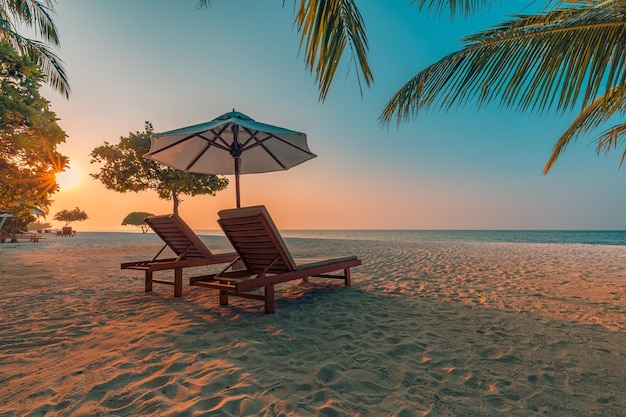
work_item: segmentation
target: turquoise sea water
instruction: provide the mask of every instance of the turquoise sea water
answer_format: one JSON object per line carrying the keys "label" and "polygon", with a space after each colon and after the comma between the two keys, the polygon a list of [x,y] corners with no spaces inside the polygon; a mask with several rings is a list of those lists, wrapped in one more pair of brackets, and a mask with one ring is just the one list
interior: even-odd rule
{"label": "turquoise sea water", "polygon": [[[429,243],[452,243],[467,242],[498,243],[579,244],[620,246],[626,246],[626,231],[593,231],[499,230],[281,230],[281,234],[285,239],[294,243],[311,243],[315,240],[349,240],[379,242],[388,242],[414,244]],[[126,231],[96,232],[79,231],[74,238],[63,238],[48,234],[42,243],[60,243],[67,239],[66,243],[102,244],[145,243],[163,244],[161,240],[153,233],[143,234],[137,230],[130,229]],[[230,249],[229,245],[221,230],[195,230],[207,242],[224,249]]]}
{"label": "turquoise sea water", "polygon": [[493,242],[583,244],[606,245],[626,245],[626,231],[549,231],[513,230],[509,231],[503,230],[413,230],[394,230],[390,231],[382,230],[326,231],[284,231],[282,236],[289,237],[313,238],[355,239],[368,240],[386,240],[420,242]]}
{"label": "turquoise sea water", "polygon": [[[339,239],[420,243],[435,242],[490,242],[533,243],[581,244],[626,246],[626,231],[574,231],[490,230],[360,230],[285,230],[280,233],[287,239]],[[100,241],[126,239],[134,240],[138,239],[159,241],[153,232],[141,238],[142,233],[124,232],[78,232],[85,237],[98,235]],[[205,236],[210,240],[219,240],[224,237],[220,230],[196,230],[197,234]]]}

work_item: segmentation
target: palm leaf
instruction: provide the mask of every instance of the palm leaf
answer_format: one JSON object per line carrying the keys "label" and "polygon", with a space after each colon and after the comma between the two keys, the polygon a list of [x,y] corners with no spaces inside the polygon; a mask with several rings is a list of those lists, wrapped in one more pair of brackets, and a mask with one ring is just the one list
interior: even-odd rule
{"label": "palm leaf", "polygon": [[491,0],[449,0],[442,2],[439,0],[411,0],[411,3],[417,4],[419,10],[425,10],[430,13],[440,14],[446,10],[449,10],[452,17],[456,16],[458,14],[465,18],[474,14],[478,11],[489,7],[494,2]]}
{"label": "palm leaf", "polygon": [[46,76],[48,84],[63,95],[69,98],[70,91],[69,80],[62,62],[52,49],[45,43],[27,38],[19,34],[15,28],[14,21],[18,21],[29,27],[35,27],[37,32],[45,42],[54,46],[59,46],[58,32],[52,20],[52,0],[2,0],[0,4],[0,35],[11,44],[20,55],[25,55],[38,65],[42,72]]}
{"label": "palm leaf", "polygon": [[626,20],[623,2],[610,1],[602,3],[574,3],[571,7],[561,8],[544,14],[519,16],[490,30],[478,33],[465,39],[465,47],[421,71],[400,89],[388,103],[381,116],[382,123],[389,123],[395,114],[399,122],[417,114],[418,110],[436,106],[446,110],[464,105],[471,100],[476,100],[479,106],[496,100],[503,108],[513,108],[520,111],[533,110],[541,112],[553,107],[562,112],[571,109],[579,102],[585,107],[601,93],[624,82],[626,77],[626,49],[622,45],[626,35]]}
{"label": "palm leaf", "polygon": [[24,37],[13,31],[10,41],[13,47],[22,55],[27,55],[41,70],[46,77],[49,85],[56,90],[67,97],[69,97],[70,91],[69,80],[62,61],[49,46],[41,42]]}
{"label": "palm leaf", "polygon": [[[613,149],[617,150],[620,145],[624,146],[624,137],[626,134],[626,124],[622,123],[614,126],[610,129],[606,131],[601,135],[597,138],[598,144],[597,149],[598,153],[604,152],[609,153]],[[620,167],[621,167],[626,157],[626,146],[620,160]]]}
{"label": "palm leaf", "polygon": [[59,46],[60,44],[57,30],[52,18],[52,3],[50,0],[46,0],[46,5],[39,1],[32,1],[33,9],[33,14],[34,22],[38,23],[39,27],[39,32],[45,41],[55,46]]}
{"label": "palm leaf", "polygon": [[38,0],[5,0],[0,3],[0,7],[3,11],[3,17],[7,18],[9,14],[28,27],[34,27],[39,35],[41,35],[45,41],[58,47],[59,43],[58,33],[55,25],[51,17],[53,4],[53,0],[44,0],[43,2]]}
{"label": "palm leaf", "polygon": [[362,92],[362,81],[369,87],[374,80],[367,59],[368,44],[363,20],[354,0],[301,0],[296,16],[297,30],[302,33],[300,45],[305,51],[305,63],[308,70],[314,72],[320,91],[320,100],[325,100],[339,63],[347,46],[350,48],[359,86]]}
{"label": "palm leaf", "polygon": [[[546,175],[554,165],[559,156],[565,151],[568,145],[574,141],[580,136],[593,130],[602,124],[607,122],[610,118],[617,114],[624,114],[626,99],[626,91],[623,86],[617,86],[595,100],[582,111],[558,140],[555,145],[552,153],[542,172]],[[596,140],[598,142],[597,149],[597,153],[607,152],[618,147],[621,137],[624,132],[624,125],[617,125],[602,133]],[[623,162],[624,156],[621,157]]]}

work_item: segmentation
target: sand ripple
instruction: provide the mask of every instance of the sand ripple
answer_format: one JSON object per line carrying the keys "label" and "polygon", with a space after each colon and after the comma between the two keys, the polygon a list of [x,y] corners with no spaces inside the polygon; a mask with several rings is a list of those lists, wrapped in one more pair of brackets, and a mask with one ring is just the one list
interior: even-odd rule
{"label": "sand ripple", "polygon": [[45,415],[75,416],[162,415],[199,416],[521,416],[626,415],[626,352],[625,249],[621,247],[570,245],[348,241],[289,240],[296,253],[318,256],[358,252],[365,265],[355,270],[353,288],[323,283],[294,283],[279,287],[276,314],[265,316],[258,302],[235,299],[230,307],[219,308],[214,292],[185,286],[185,297],[174,300],[169,287],[156,287],[155,293],[144,295],[140,275],[119,270],[119,262],[152,254],[153,245],[84,242],[91,250],[88,259],[67,238],[62,244],[5,246],[0,249],[0,282],[4,290],[0,308],[0,416]]}

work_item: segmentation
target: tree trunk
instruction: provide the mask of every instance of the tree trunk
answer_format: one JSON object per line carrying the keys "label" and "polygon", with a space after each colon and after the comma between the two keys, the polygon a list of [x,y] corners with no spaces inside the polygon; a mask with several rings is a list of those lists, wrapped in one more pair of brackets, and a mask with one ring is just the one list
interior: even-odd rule
{"label": "tree trunk", "polygon": [[172,192],[173,206],[173,210],[174,214],[178,215],[178,210],[179,204],[180,202],[176,192],[174,191]]}

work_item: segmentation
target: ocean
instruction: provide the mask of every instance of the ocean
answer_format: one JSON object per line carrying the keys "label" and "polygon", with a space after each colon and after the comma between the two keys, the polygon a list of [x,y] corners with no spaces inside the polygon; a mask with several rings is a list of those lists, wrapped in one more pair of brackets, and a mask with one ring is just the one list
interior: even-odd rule
{"label": "ocean", "polygon": [[348,230],[336,231],[318,230],[282,231],[283,237],[302,238],[342,239],[419,242],[476,242],[541,243],[576,244],[613,245],[626,245],[626,231],[566,231],[502,230]]}
{"label": "ocean", "polygon": [[[580,231],[516,230],[285,230],[280,232],[286,240],[317,239],[354,240],[405,243],[454,243],[471,242],[494,243],[500,242],[510,243],[580,244],[599,245],[626,246],[626,231]],[[144,234],[130,230],[126,232],[78,232],[76,238],[94,240],[102,242],[129,241],[139,241],[146,242],[150,241],[161,242],[154,233]],[[220,242],[224,238],[221,230],[196,230],[197,234],[204,237],[208,241]],[[59,238],[49,235],[48,240],[67,239],[73,238]]]}

